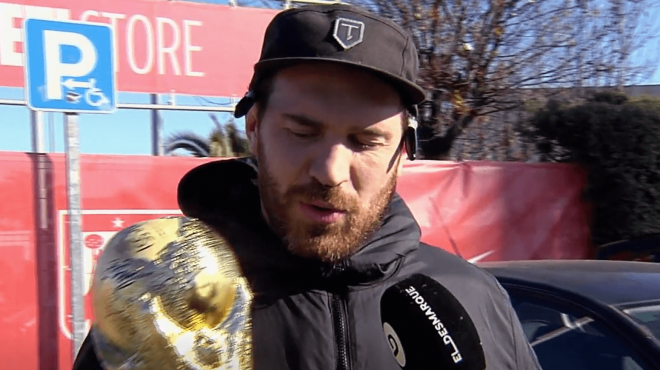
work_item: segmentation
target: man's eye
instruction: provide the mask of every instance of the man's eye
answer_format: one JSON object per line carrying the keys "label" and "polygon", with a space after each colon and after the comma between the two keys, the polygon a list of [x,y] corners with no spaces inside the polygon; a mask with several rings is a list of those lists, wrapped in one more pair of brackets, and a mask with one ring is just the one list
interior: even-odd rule
{"label": "man's eye", "polygon": [[314,136],[313,133],[305,132],[301,131],[297,131],[290,129],[286,129],[287,132],[291,135],[298,138],[310,138]]}
{"label": "man's eye", "polygon": [[361,149],[362,150],[366,150],[374,148],[380,146],[381,144],[372,140],[361,140],[357,138],[351,138],[352,143],[356,147]]}
{"label": "man's eye", "polygon": [[358,146],[362,149],[365,150],[366,150],[375,148],[379,146],[378,144],[365,144],[363,143]]}

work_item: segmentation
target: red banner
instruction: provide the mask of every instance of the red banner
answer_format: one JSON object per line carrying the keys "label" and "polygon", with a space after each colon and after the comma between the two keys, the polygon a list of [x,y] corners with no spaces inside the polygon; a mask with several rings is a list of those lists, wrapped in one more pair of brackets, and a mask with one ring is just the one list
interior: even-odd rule
{"label": "red banner", "polygon": [[[588,257],[589,237],[587,210],[579,197],[586,180],[578,169],[568,165],[475,162],[461,163],[419,161],[407,164],[397,190],[410,206],[423,232],[423,241],[458,254],[473,262],[499,260],[571,258]],[[0,368],[28,370],[69,370],[71,366],[70,292],[65,163],[63,155],[43,155],[0,152],[0,247],[3,252],[0,265]],[[119,230],[141,220],[177,214],[176,191],[178,181],[188,170],[209,159],[170,157],[84,155],[81,159],[83,262],[87,292],[95,262],[110,237]],[[92,319],[88,294],[84,298],[87,319]]]}
{"label": "red banner", "polygon": [[445,249],[473,262],[539,259],[577,259],[590,257],[589,218],[587,205],[582,201],[582,193],[586,184],[585,174],[577,167],[560,164],[533,164],[513,162],[460,162],[416,161],[405,164],[405,174],[399,179],[398,191],[411,209],[423,232],[422,241]]}
{"label": "red banner", "polygon": [[124,92],[169,93],[216,96],[241,96],[245,93],[252,74],[254,64],[258,59],[266,27],[277,12],[276,10],[160,0],[98,0],[90,1],[68,0],[0,0],[0,86],[24,87],[22,29],[22,21],[26,18],[39,18],[63,20],[78,20],[111,24],[115,32],[115,43],[118,90]]}

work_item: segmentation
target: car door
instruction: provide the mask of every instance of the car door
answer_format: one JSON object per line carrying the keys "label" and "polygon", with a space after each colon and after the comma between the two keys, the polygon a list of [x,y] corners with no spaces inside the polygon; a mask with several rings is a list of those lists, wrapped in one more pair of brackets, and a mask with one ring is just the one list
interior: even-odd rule
{"label": "car door", "polygon": [[648,370],[657,368],[646,360],[645,355],[639,353],[636,345],[620,335],[607,324],[579,306],[551,294],[544,294],[536,290],[514,289],[505,285],[509,293],[514,308],[522,325],[524,331],[538,358],[539,362],[544,370]]}

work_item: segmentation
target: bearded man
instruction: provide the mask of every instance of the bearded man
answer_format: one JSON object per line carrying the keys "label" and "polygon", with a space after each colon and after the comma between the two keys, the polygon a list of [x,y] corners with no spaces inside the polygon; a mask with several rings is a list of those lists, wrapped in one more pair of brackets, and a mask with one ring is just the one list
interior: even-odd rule
{"label": "bearded man", "polygon": [[[213,162],[195,168],[182,179],[178,191],[179,204],[185,215],[203,220],[228,238],[256,297],[252,308],[254,368],[258,370],[394,370],[400,368],[383,334],[379,303],[385,289],[417,272],[428,275],[446,287],[463,305],[477,328],[489,370],[540,369],[504,290],[492,276],[460,258],[420,242],[420,229],[404,201],[396,193],[397,178],[401,175],[405,155],[413,156],[416,106],[426,98],[423,90],[417,85],[418,55],[411,36],[395,23],[349,5],[303,6],[277,14],[267,29],[262,50],[248,93],[236,107],[235,117],[245,117],[247,134],[254,157]],[[93,345],[86,340],[77,363],[95,363]]]}

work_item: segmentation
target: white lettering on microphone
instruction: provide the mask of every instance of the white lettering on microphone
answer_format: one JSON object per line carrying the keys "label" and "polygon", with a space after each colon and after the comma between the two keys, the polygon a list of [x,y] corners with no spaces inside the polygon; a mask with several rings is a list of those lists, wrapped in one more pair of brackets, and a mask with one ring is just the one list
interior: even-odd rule
{"label": "white lettering on microphone", "polygon": [[405,290],[414,301],[430,320],[434,328],[442,339],[444,344],[453,348],[453,351],[451,355],[454,363],[458,363],[462,361],[462,357],[455,343],[444,326],[430,306],[416,289],[414,286],[411,286]]}

